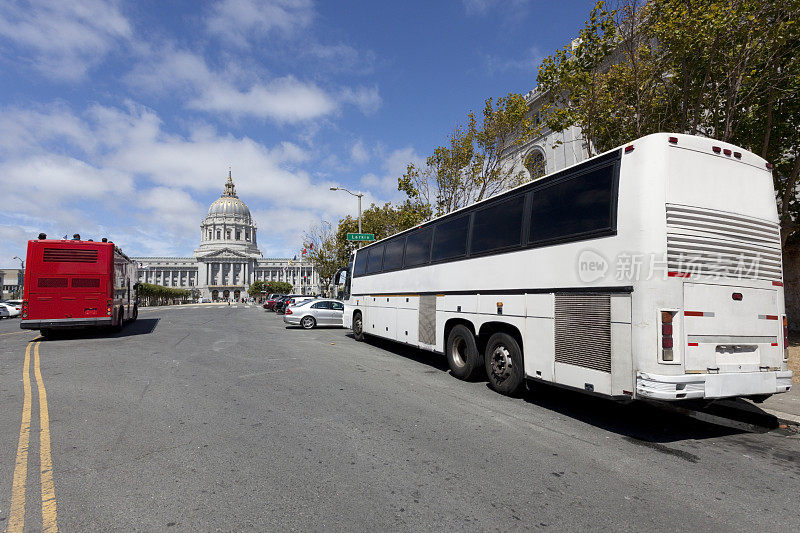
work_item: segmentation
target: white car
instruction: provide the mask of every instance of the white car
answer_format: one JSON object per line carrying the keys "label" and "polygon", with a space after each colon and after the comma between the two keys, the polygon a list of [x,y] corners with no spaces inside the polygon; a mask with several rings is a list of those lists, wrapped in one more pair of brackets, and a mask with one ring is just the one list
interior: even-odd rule
{"label": "white car", "polygon": [[284,315],[284,322],[288,325],[299,325],[306,329],[311,329],[317,326],[342,326],[342,321],[344,306],[341,301],[330,299],[314,299],[297,304],[288,306]]}
{"label": "white car", "polygon": [[20,317],[21,302],[16,304],[16,301],[8,301],[0,303],[0,306],[3,306],[8,312],[10,317]]}

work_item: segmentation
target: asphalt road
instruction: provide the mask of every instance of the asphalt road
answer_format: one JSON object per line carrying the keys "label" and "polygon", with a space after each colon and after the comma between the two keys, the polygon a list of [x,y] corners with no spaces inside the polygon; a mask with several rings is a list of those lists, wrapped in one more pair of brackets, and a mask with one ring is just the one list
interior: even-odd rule
{"label": "asphalt road", "polygon": [[[41,383],[46,389],[49,424],[41,424],[40,387],[32,370],[30,443],[24,487],[25,530],[38,531],[56,517],[60,531],[205,531],[558,530],[616,530],[800,531],[800,435],[792,429],[755,433],[708,424],[646,405],[624,405],[550,387],[539,387],[520,398],[506,398],[489,390],[485,382],[462,382],[450,376],[443,357],[384,342],[357,343],[342,329],[285,329],[280,317],[256,307],[203,306],[142,311],[139,321],[116,335],[88,335],[41,342]],[[18,330],[18,320],[2,320],[0,332],[0,531],[8,527],[24,406],[23,369],[26,347],[37,334]],[[56,506],[42,495],[43,428],[49,432]]]}

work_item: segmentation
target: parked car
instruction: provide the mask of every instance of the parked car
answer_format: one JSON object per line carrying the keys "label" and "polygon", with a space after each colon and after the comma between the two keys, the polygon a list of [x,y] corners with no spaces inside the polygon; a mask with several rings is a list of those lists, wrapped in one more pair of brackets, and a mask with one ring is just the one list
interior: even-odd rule
{"label": "parked car", "polygon": [[281,302],[277,303],[276,302],[275,311],[280,314],[284,313],[286,309],[289,305],[295,305],[305,301],[312,300],[315,298],[309,295],[287,295]]}
{"label": "parked car", "polygon": [[276,313],[282,313],[284,304],[289,300],[289,296],[283,295],[276,298],[272,310]]}
{"label": "parked car", "polygon": [[0,306],[3,306],[9,313],[9,317],[20,317],[21,303],[15,303],[18,301],[6,301],[1,303],[0,302]]}
{"label": "parked car", "polygon": [[10,316],[10,311],[4,305],[0,305],[0,319],[5,318],[9,318]]}
{"label": "parked car", "polygon": [[284,295],[276,294],[272,294],[267,297],[262,307],[267,310],[273,310],[275,305]]}
{"label": "parked car", "polygon": [[299,325],[306,329],[311,329],[317,326],[342,326],[342,320],[344,309],[343,302],[332,299],[313,299],[315,300],[305,301],[295,305],[291,305],[286,308],[283,320],[287,325]]}

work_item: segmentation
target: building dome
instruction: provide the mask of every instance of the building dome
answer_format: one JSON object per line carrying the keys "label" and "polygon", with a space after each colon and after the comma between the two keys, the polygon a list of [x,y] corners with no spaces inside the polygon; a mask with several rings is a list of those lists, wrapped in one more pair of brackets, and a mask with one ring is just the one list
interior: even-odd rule
{"label": "building dome", "polygon": [[207,216],[238,216],[250,220],[251,216],[249,209],[245,203],[241,200],[237,196],[230,171],[229,176],[225,185],[225,189],[222,195],[210,205]]}

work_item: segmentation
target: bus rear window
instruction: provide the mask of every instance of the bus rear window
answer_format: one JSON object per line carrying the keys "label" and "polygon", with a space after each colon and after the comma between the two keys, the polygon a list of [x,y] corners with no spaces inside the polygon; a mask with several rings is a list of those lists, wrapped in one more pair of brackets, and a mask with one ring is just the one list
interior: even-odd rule
{"label": "bus rear window", "polygon": [[97,262],[98,250],[88,249],[51,248],[45,248],[43,251],[43,262],[70,262],[93,263]]}
{"label": "bus rear window", "polygon": [[541,243],[612,230],[612,210],[614,206],[614,165],[608,165],[584,174],[564,180],[535,191],[533,195],[530,235],[530,243]]}

